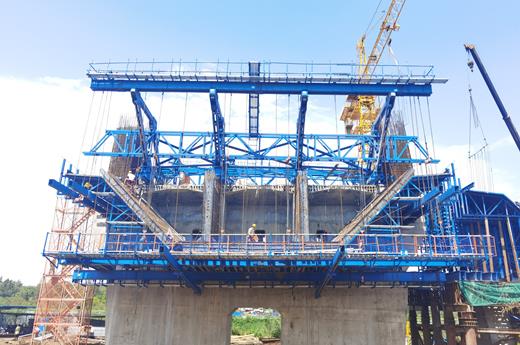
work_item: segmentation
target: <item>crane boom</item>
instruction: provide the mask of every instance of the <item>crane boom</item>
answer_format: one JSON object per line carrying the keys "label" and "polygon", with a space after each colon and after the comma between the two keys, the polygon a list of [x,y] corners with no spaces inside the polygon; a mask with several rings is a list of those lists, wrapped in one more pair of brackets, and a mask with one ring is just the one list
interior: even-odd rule
{"label": "crane boom", "polygon": [[[467,52],[471,55],[481,74],[494,100],[511,135],[517,146],[520,152],[520,137],[511,119],[506,110],[504,105],[499,96],[479,56],[476,49],[474,45],[470,44],[465,44],[464,46]],[[472,70],[472,64],[468,63],[468,64]]]}
{"label": "crane boom", "polygon": [[397,31],[399,29],[398,20],[406,0],[392,0],[389,6],[384,19],[381,24],[377,39],[376,39],[362,74],[362,76],[367,76],[371,77],[374,71],[375,66],[377,66],[381,58],[383,51],[390,41],[391,35],[393,31]]}
{"label": "crane boom", "polygon": [[[384,49],[390,44],[392,32],[399,30],[398,20],[406,0],[391,0],[387,10],[381,23],[378,35],[368,57],[366,54],[365,48],[366,32],[360,39],[357,44],[357,49],[359,62],[358,75],[360,83],[367,83],[371,78],[382,56]],[[347,133],[365,134],[370,133],[373,122],[379,111],[375,104],[375,96],[357,96],[349,95],[347,99],[340,118],[345,124],[345,129]]]}

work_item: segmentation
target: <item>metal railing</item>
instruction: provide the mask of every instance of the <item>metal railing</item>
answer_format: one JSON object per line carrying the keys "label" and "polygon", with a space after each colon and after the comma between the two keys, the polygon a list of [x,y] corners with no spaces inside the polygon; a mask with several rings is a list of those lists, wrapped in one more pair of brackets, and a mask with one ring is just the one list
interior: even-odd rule
{"label": "metal railing", "polygon": [[[133,79],[138,79],[142,77],[153,77],[160,80],[173,78],[179,80],[215,80],[224,81],[228,80],[241,81],[253,78],[257,81],[270,82],[286,80],[303,80],[320,82],[333,82],[338,80],[359,79],[358,73],[361,65],[352,63],[297,63],[275,62],[261,62],[259,75],[250,76],[248,62],[233,62],[227,61],[221,62],[191,61],[173,60],[168,62],[146,61],[136,61],[91,63],[87,72],[88,75],[94,78],[113,78],[121,77]],[[368,80],[390,81],[397,79],[427,79],[433,82],[445,82],[440,79],[436,79],[431,65],[377,65],[370,78],[364,77]]]}
{"label": "metal railing", "polygon": [[[207,235],[196,234],[192,235],[184,235],[185,241],[166,244],[176,256],[221,257],[301,257],[314,256],[327,257],[333,255],[341,245],[345,246],[346,257],[368,256],[381,257],[462,258],[486,258],[490,256],[496,256],[495,241],[492,236],[478,235],[438,235],[366,234],[348,235],[340,242],[333,242],[334,234],[312,235],[258,234],[254,236],[239,234]],[[158,255],[163,244],[157,235],[148,233],[78,234],[74,235],[55,233],[48,233],[45,243],[44,254],[49,256],[70,255],[108,255],[112,256],[145,255]]]}

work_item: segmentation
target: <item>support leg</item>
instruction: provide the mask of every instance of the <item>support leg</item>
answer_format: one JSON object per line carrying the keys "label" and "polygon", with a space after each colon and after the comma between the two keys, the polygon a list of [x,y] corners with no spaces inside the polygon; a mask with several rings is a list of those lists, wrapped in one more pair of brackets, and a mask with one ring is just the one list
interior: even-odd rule
{"label": "support leg", "polygon": [[296,178],[295,193],[295,227],[294,232],[304,235],[307,240],[310,233],[309,232],[309,219],[308,196],[308,180],[306,172],[302,171],[298,173]]}
{"label": "support leg", "polygon": [[220,223],[219,216],[221,212],[220,206],[221,198],[221,185],[214,171],[207,171],[204,178],[203,197],[203,234],[207,235],[219,233],[219,227]]}

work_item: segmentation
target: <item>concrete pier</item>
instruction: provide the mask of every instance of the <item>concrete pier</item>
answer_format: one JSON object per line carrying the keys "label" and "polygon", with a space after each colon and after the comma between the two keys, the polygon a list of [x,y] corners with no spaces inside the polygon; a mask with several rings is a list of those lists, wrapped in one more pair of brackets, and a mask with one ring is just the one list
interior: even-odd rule
{"label": "concrete pier", "polygon": [[206,234],[217,233],[223,228],[226,233],[236,234],[245,233],[252,223],[257,224],[257,228],[265,230],[267,234],[285,234],[288,228],[297,233],[308,235],[315,235],[318,230],[324,230],[330,234],[334,234],[353,218],[371,199],[374,194],[351,190],[344,190],[334,189],[311,192],[307,190],[307,178],[299,175],[296,192],[264,188],[239,190],[226,192],[223,199],[220,185],[213,174],[209,176],[201,191],[185,189],[172,189],[154,192],[152,198],[152,206],[181,234],[191,234],[194,229]]}
{"label": "concrete pier", "polygon": [[314,289],[300,288],[290,289],[206,288],[201,296],[195,296],[190,289],[177,287],[150,287],[146,288],[132,287],[109,286],[107,298],[107,345],[169,344],[174,345],[222,345],[229,344],[231,328],[231,314],[237,307],[262,307],[275,309],[282,314],[282,345],[405,345],[405,329],[407,306],[407,288],[350,288],[326,289],[320,299],[314,299]]}

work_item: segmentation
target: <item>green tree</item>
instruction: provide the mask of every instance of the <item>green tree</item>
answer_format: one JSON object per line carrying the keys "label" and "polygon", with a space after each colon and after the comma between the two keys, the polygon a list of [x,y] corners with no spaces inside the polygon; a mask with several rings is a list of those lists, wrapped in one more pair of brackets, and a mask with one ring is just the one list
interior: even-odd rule
{"label": "green tree", "polygon": [[16,295],[22,287],[23,285],[20,281],[16,281],[9,279],[4,280],[1,276],[0,279],[0,297],[11,297]]}
{"label": "green tree", "polygon": [[38,296],[39,286],[22,286],[16,295],[20,297],[25,301],[32,302],[30,301],[36,302]]}

